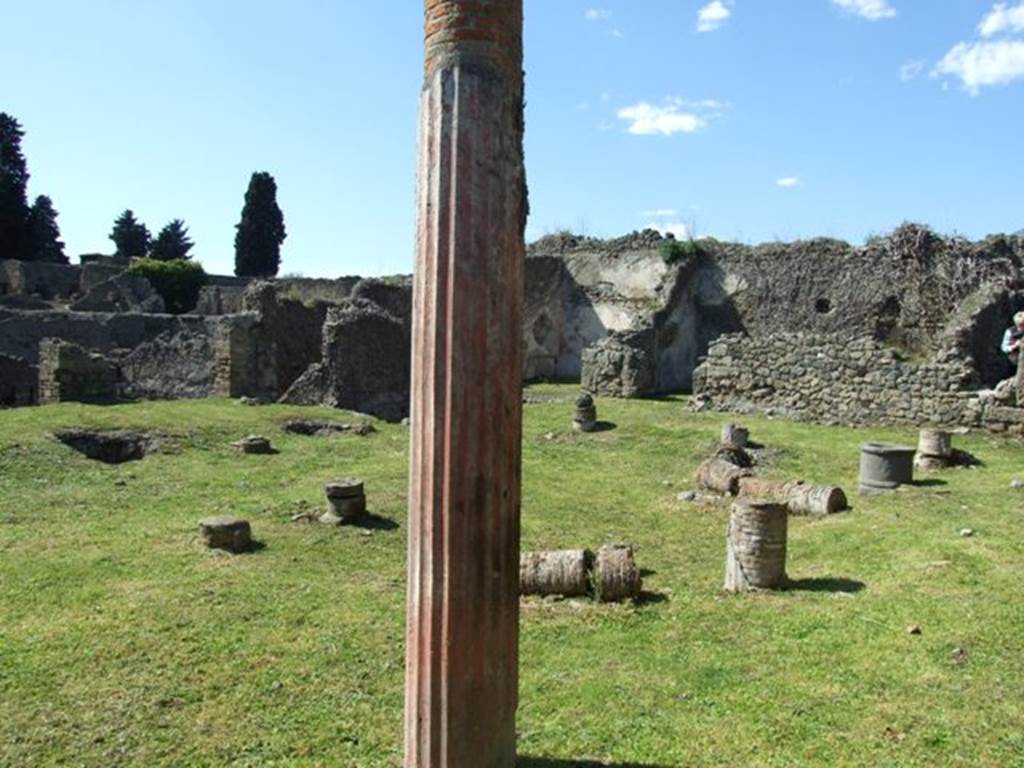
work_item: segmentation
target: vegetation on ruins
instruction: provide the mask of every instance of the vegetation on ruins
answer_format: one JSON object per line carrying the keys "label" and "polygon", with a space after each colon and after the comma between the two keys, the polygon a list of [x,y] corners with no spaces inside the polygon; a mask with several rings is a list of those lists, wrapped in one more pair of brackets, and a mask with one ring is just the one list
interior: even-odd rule
{"label": "vegetation on ruins", "polygon": [[63,264],[70,263],[64,251],[64,244],[61,240],[57,218],[58,214],[48,196],[40,195],[36,199],[29,211],[27,219],[29,242],[29,260]]}
{"label": "vegetation on ruins", "polygon": [[174,219],[163,228],[152,242],[149,253],[149,258],[158,261],[165,261],[187,260],[191,258],[189,252],[194,245],[189,237],[187,228],[181,219]]}
{"label": "vegetation on ruins", "polygon": [[24,133],[18,120],[6,113],[0,113],[0,258],[26,258],[30,247],[28,220],[27,185],[29,177],[26,161],[21,149],[21,141]]}
{"label": "vegetation on ruins", "polygon": [[[225,399],[92,407],[72,403],[0,413],[0,765],[279,766],[328,765],[389,768],[400,764],[404,673],[408,430],[377,421],[377,435],[312,438],[283,431],[289,418],[352,422],[348,412],[274,405],[247,409]],[[591,547],[622,540],[634,543],[648,593],[639,605],[602,606],[587,600],[524,600],[521,623],[519,741],[524,766],[571,766],[576,761],[657,768],[729,766],[1015,766],[1024,758],[1020,692],[1024,686],[1024,620],[1019,597],[1024,542],[1018,535],[1021,495],[1008,487],[1024,465],[1024,444],[984,434],[957,435],[955,444],[986,462],[979,468],[950,470],[894,494],[852,500],[854,510],[822,520],[791,519],[787,570],[795,584],[787,591],[727,597],[722,591],[728,508],[676,501],[728,417],[687,411],[679,397],[653,401],[599,400],[600,415],[616,429],[580,435],[569,427],[577,387],[545,386],[528,390],[543,403],[525,405],[522,538],[524,550]],[[870,440],[915,444],[916,429],[853,429],[744,416],[752,437],[777,453],[771,478],[833,482],[855,491],[860,443]],[[93,462],[57,441],[52,432],[75,426],[155,432],[163,446],[142,461],[117,466]],[[323,484],[342,475],[364,479],[370,513],[398,528],[331,527],[292,518],[325,511]],[[198,520],[221,513],[247,518],[260,550],[241,556],[209,555],[198,539]],[[229,444],[248,433],[266,434],[280,454],[245,457]]]}
{"label": "vegetation on ruins", "polygon": [[698,240],[693,239],[679,240],[672,238],[667,238],[660,243],[658,247],[659,253],[666,264],[672,265],[683,260],[699,257],[705,252],[704,245]]}
{"label": "vegetation on ruins", "polygon": [[115,256],[122,258],[129,258],[144,257],[149,253],[151,242],[151,235],[146,225],[136,219],[132,209],[126,209],[115,221],[109,237],[114,243],[116,248]]}
{"label": "vegetation on ruins", "polygon": [[254,172],[250,180],[235,238],[235,274],[239,276],[272,277],[277,275],[280,267],[280,248],[286,237],[286,231],[282,212],[276,201],[277,186],[273,176],[266,172]]}
{"label": "vegetation on ruins", "polygon": [[195,309],[201,289],[207,283],[207,274],[198,262],[180,259],[162,261],[151,258],[135,260],[129,268],[129,272],[146,278],[163,300],[167,311],[173,314],[183,314]]}

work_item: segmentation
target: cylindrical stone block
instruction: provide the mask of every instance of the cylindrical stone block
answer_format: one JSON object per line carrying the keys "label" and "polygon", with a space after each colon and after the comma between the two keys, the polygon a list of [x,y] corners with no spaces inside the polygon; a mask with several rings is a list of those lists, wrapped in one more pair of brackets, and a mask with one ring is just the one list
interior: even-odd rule
{"label": "cylindrical stone block", "polygon": [[783,503],[755,501],[749,498],[742,497],[733,504],[727,534],[727,557],[724,589],[731,592],[778,588],[784,585],[786,580],[785,566],[786,560],[788,520],[788,507]]}
{"label": "cylindrical stone block", "polygon": [[597,417],[596,406],[592,396],[587,393],[583,393],[577,399],[575,403],[575,412],[573,422],[573,426],[577,431],[586,432],[593,432],[596,426]]}
{"label": "cylindrical stone block", "polygon": [[876,443],[866,443],[861,448],[859,485],[861,494],[869,494],[892,490],[903,484],[913,483],[913,466],[915,451],[913,447]]}
{"label": "cylindrical stone block", "polygon": [[251,547],[251,529],[249,521],[229,516],[218,516],[202,519],[199,524],[199,532],[204,543],[208,548],[221,549],[237,553],[244,552]]}
{"label": "cylindrical stone block", "polygon": [[328,506],[327,510],[320,518],[321,522],[335,525],[355,521],[366,514],[366,500],[363,482],[355,479],[344,479],[326,483],[324,488]]}
{"label": "cylindrical stone block", "polygon": [[716,457],[708,460],[699,465],[695,477],[697,484],[702,488],[726,495],[737,495],[739,488],[739,483],[741,479],[750,475],[750,471],[739,467],[721,458]]}
{"label": "cylindrical stone block", "polygon": [[746,448],[749,440],[749,430],[739,425],[730,423],[722,426],[721,433],[721,439],[720,441],[723,446],[732,446],[738,448]]}
{"label": "cylindrical stone block", "polygon": [[560,551],[528,552],[522,553],[520,559],[520,594],[525,595],[559,595],[567,597],[585,596],[588,590],[588,571],[592,556],[587,550],[564,550]]}
{"label": "cylindrical stone block", "polygon": [[632,547],[626,544],[603,545],[597,553],[594,572],[595,593],[599,602],[607,603],[637,598],[641,593],[642,581],[639,569],[636,564]]}
{"label": "cylindrical stone block", "polygon": [[943,458],[949,459],[952,455],[952,450],[951,437],[950,433],[940,430],[926,429],[921,431],[919,437],[918,454],[925,456]]}

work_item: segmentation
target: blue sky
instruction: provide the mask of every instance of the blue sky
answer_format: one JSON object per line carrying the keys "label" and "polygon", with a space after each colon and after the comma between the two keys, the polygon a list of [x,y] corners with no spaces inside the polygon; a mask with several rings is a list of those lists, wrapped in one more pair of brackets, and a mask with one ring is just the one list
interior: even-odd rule
{"label": "blue sky", "polygon": [[[1024,228],[1024,0],[595,0],[526,0],[527,159],[532,209],[528,238],[565,228],[595,236],[614,236],[647,226],[750,242],[827,235],[859,242],[909,219],[972,237]],[[107,236],[116,215],[129,206],[154,232],[173,217],[184,218],[196,243],[195,254],[210,271],[231,272],[234,228],[251,171],[274,173],[289,233],[283,252],[283,271],[325,276],[410,272],[413,258],[416,116],[422,57],[422,3],[417,0],[174,1],[7,0],[0,15],[6,28],[0,55],[0,108],[22,120],[33,194],[53,197],[70,254],[112,250]]]}

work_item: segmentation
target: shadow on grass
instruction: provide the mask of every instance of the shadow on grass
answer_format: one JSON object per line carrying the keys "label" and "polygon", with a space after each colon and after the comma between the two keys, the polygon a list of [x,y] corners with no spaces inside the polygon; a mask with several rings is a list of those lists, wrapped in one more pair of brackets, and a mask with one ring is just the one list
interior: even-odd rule
{"label": "shadow on grass", "polygon": [[636,598],[635,603],[638,606],[646,606],[659,604],[668,602],[669,598],[665,593],[642,590],[638,597]]}
{"label": "shadow on grass", "polygon": [[611,431],[617,429],[617,424],[607,421],[596,421],[594,426],[590,431],[591,433],[595,433]]}
{"label": "shadow on grass", "polygon": [[855,579],[828,577],[815,578],[788,580],[785,586],[786,591],[797,591],[843,593],[854,593],[862,591],[866,587],[865,583]]}
{"label": "shadow on grass", "polygon": [[947,481],[937,478],[927,478],[929,479],[916,480],[912,483],[914,487],[940,487],[948,485]]}
{"label": "shadow on grass", "polygon": [[367,530],[388,531],[392,531],[400,528],[399,523],[389,518],[371,513],[367,513],[351,522],[343,524],[349,527],[361,528]]}
{"label": "shadow on grass", "polygon": [[583,760],[572,760],[544,758],[519,757],[516,764],[518,768],[670,768],[666,766],[662,766],[651,764],[612,762],[612,763]]}

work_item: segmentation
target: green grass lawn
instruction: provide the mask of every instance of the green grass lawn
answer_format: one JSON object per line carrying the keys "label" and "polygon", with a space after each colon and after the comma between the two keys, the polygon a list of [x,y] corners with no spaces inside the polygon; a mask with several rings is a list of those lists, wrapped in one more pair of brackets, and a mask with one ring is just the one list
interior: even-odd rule
{"label": "green grass lawn", "polygon": [[[753,439],[779,451],[770,474],[840,484],[849,491],[854,510],[827,520],[792,519],[788,571],[800,588],[778,593],[728,596],[722,590],[727,509],[677,502],[727,416],[688,413],[682,400],[598,402],[599,416],[618,426],[589,436],[570,431],[572,387],[542,387],[533,391],[567,400],[525,406],[523,544],[526,549],[586,547],[632,541],[651,597],[638,606],[599,606],[580,601],[524,601],[521,642],[520,752],[525,766],[568,768],[578,760],[613,766],[1024,766],[1024,580],[1023,491],[1009,490],[1010,479],[1024,475],[1024,445],[979,434],[954,440],[985,463],[888,496],[862,499],[855,495],[859,444],[871,438],[916,443],[914,430],[829,428],[748,417]],[[101,407],[66,405],[0,412],[0,766],[346,766],[394,768],[401,762],[404,636],[407,428],[382,423],[370,437],[311,438],[286,434],[280,426],[288,417],[347,419],[335,411],[210,400]],[[142,428],[166,435],[165,449],[141,461],[112,467],[90,461],[54,440],[52,430],[70,426]],[[322,482],[349,474],[365,478],[371,512],[399,523],[397,530],[336,529],[290,519],[298,512],[322,506]],[[236,557],[207,553],[197,541],[197,520],[221,512],[247,517],[263,549]],[[243,457],[228,443],[252,431],[270,436],[280,454]]]}

